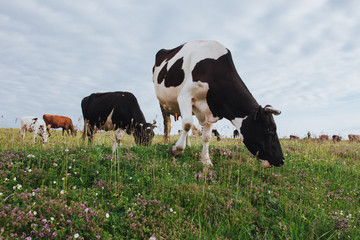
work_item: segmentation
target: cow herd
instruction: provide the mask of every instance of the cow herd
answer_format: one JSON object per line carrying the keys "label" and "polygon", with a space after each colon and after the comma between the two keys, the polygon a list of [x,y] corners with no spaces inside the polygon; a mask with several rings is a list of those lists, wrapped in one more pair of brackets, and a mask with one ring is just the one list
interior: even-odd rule
{"label": "cow herd", "polygon": [[[177,120],[181,115],[182,131],[174,146],[170,150],[170,154],[180,154],[186,149],[188,132],[194,128],[193,115],[195,115],[202,127],[201,133],[203,146],[200,158],[202,163],[208,166],[212,164],[209,154],[209,145],[212,134],[219,138],[218,132],[213,130],[213,124],[223,118],[228,119],[235,127],[234,137],[240,138],[248,150],[261,161],[264,167],[280,166],[284,165],[284,157],[276,130],[276,126],[273,116],[278,115],[282,112],[270,105],[262,107],[254,98],[236,71],[230,51],[221,44],[215,41],[193,41],[169,50],[163,49],[157,52],[153,69],[153,83],[164,121],[164,142],[168,144],[171,125],[171,114]],[[135,96],[129,92],[108,92],[106,93],[94,93],[86,97],[81,101],[81,105],[84,121],[83,140],[87,136],[88,140],[92,142],[94,130],[117,130],[122,129],[133,136],[136,144],[148,146],[151,142],[154,135],[155,122],[150,123],[146,121]],[[75,135],[76,131],[70,119],[62,116],[44,114],[43,119],[32,117],[24,117],[21,121],[21,134],[25,138],[25,131],[34,131],[34,141],[37,134],[41,136],[43,142],[46,142],[51,128],[60,128]]]}

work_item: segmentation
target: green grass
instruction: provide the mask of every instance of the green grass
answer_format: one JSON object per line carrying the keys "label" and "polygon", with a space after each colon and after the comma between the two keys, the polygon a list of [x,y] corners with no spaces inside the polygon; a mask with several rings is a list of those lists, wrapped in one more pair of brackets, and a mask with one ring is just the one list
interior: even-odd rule
{"label": "green grass", "polygon": [[59,131],[54,132],[47,144],[32,143],[32,134],[27,134],[24,144],[17,129],[0,129],[0,239],[28,237],[35,239],[43,238],[66,239],[77,238],[92,239],[149,239],[152,235],[159,239],[360,239],[360,192],[359,188],[360,172],[360,143],[352,143],[345,141],[334,143],[330,141],[321,143],[315,140],[302,140],[298,141],[280,140],[287,161],[282,168],[263,169],[239,140],[225,139],[220,142],[213,140],[209,149],[214,166],[205,172],[200,161],[201,138],[191,138],[192,146],[187,148],[184,154],[173,157],[168,155],[168,151],[178,136],[171,136],[172,144],[163,145],[161,136],[155,136],[153,143],[150,147],[135,146],[132,136],[125,136],[120,147],[112,153],[112,132],[95,136],[94,144],[83,143],[80,132],[77,137],[63,137]]}

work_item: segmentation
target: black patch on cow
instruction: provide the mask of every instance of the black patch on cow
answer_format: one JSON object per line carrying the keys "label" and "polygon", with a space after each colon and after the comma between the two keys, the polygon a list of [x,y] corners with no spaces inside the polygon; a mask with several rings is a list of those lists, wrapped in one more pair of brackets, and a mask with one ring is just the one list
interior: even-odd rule
{"label": "black patch on cow", "polygon": [[193,72],[192,70],[193,81],[205,82],[209,84],[209,89],[207,95],[207,102],[214,117],[224,118],[231,120],[240,117],[242,118],[250,114],[253,110],[258,108],[259,105],[241,79],[236,70],[234,65],[230,51],[217,59],[205,59],[198,62],[195,66]]}
{"label": "black patch on cow", "polygon": [[155,65],[156,67],[160,66],[162,62],[167,61],[168,61],[173,57],[182,49],[183,45],[180,45],[179,47],[172,49],[168,50],[166,49],[162,49],[157,52],[155,61]]}
{"label": "black patch on cow", "polygon": [[161,84],[164,79],[165,81],[165,87],[174,87],[178,86],[183,82],[185,74],[184,75],[184,71],[182,68],[183,62],[183,58],[180,58],[172,65],[168,71],[167,70],[168,63],[167,62],[161,70],[160,70],[157,81],[158,81],[158,84]]}

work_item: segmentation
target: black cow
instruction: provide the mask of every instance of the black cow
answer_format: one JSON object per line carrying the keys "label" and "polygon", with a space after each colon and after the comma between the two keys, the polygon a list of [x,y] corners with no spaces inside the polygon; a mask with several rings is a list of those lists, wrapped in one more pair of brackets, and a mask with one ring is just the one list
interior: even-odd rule
{"label": "black cow", "polygon": [[221,141],[221,137],[218,131],[216,130],[218,129],[212,129],[212,135],[217,138],[217,141]]}
{"label": "black cow", "polygon": [[147,123],[136,98],[131,92],[119,92],[94,93],[84,98],[81,103],[84,120],[84,125],[83,140],[85,137],[85,133],[87,133],[89,141],[92,141],[94,127],[95,128],[106,131],[111,130],[124,129],[129,134],[133,133],[136,144],[145,145],[150,145],[154,134],[153,129],[156,125]]}
{"label": "black cow", "polygon": [[200,160],[205,164],[212,165],[208,148],[211,137],[212,124],[223,118],[230,120],[242,136],[245,145],[251,153],[264,161],[262,165],[267,167],[276,166],[284,165],[284,159],[281,147],[276,131],[276,126],[272,114],[279,115],[280,111],[268,105],[261,107],[254,98],[239,76],[235,68],[230,51],[218,42],[212,41],[194,41],[182,45],[172,50],[160,50],[156,55],[155,64],[153,68],[153,81],[164,119],[165,142],[168,140],[170,128],[170,115],[181,115],[183,131],[175,145],[171,148],[171,152],[175,154],[183,152],[186,146],[186,137],[193,124],[192,113],[196,116],[203,128],[203,149]]}

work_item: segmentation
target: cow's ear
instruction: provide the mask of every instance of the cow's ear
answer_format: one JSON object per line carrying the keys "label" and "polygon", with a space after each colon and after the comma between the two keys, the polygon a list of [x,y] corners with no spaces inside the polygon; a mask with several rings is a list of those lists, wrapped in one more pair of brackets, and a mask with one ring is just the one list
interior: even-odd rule
{"label": "cow's ear", "polygon": [[281,114],[281,111],[272,107],[271,105],[266,105],[264,108],[265,111],[271,113],[275,115],[277,115]]}

